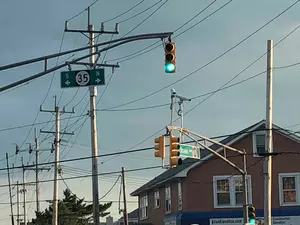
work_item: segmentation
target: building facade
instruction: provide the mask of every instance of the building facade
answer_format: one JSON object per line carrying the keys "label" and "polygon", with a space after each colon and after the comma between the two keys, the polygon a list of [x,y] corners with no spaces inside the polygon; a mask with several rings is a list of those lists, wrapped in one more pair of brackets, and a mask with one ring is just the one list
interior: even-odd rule
{"label": "building facade", "polygon": [[[171,225],[188,225],[192,224],[211,225],[243,225],[243,195],[242,176],[232,167],[203,148],[200,160],[185,159],[183,165],[170,169],[147,183],[135,191],[130,195],[139,197],[139,222],[156,225],[166,224]],[[273,152],[283,152],[283,154],[273,157],[272,178],[272,213],[274,224],[300,225],[300,154],[300,137],[273,124]],[[256,224],[263,224],[264,176],[263,166],[264,158],[257,154],[266,150],[265,141],[265,121],[263,120],[235,134],[229,136],[220,142],[240,150],[245,150],[247,154],[246,159],[249,204],[254,205],[258,219]],[[209,146],[243,169],[243,161],[241,156],[234,152],[213,145]]]}

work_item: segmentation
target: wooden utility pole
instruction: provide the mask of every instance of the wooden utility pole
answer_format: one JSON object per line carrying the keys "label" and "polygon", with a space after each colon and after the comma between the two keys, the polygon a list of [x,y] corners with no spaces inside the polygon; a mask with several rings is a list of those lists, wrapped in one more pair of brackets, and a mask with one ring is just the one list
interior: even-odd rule
{"label": "wooden utility pole", "polygon": [[273,40],[268,40],[267,45],[267,73],[266,108],[266,128],[267,132],[266,137],[266,151],[268,155],[264,160],[264,225],[271,225],[272,221],[271,212],[272,206],[271,202],[272,184],[272,156],[269,154],[273,152],[272,124],[273,122],[273,84]]}
{"label": "wooden utility pole", "polygon": [[9,166],[8,157],[8,153],[6,153],[7,170],[8,177],[9,189],[10,200],[11,216],[11,221],[12,225],[14,225],[14,221],[13,208],[12,199],[11,188],[10,175]]}
{"label": "wooden utility pole", "polygon": [[59,188],[58,175],[59,171],[60,151],[60,144],[61,138],[60,140],[60,135],[64,134],[69,135],[74,135],[74,133],[65,132],[61,132],[60,129],[60,115],[66,113],[74,113],[74,108],[73,110],[69,112],[65,111],[65,107],[61,112],[60,110],[56,103],[56,95],[55,98],[55,104],[54,111],[52,110],[43,110],[41,105],[40,110],[40,111],[54,113],[56,118],[56,128],[55,132],[53,131],[39,131],[42,133],[50,133],[55,135],[54,143],[55,147],[55,154],[54,175],[54,179],[53,200],[53,208],[52,225],[58,225],[58,208]]}
{"label": "wooden utility pole", "polygon": [[123,213],[124,225],[129,225],[128,220],[127,206],[126,193],[125,175],[125,170],[123,166],[122,169],[122,179],[123,193],[124,209]]}

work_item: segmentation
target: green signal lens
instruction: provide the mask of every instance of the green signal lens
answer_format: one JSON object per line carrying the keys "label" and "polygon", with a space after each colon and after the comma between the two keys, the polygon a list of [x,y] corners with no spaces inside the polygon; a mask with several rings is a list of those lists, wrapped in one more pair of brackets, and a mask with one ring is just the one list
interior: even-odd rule
{"label": "green signal lens", "polygon": [[167,73],[174,72],[175,68],[174,64],[170,63],[168,64],[166,64],[165,69],[165,70]]}
{"label": "green signal lens", "polygon": [[249,222],[251,224],[255,224],[255,219],[250,219]]}

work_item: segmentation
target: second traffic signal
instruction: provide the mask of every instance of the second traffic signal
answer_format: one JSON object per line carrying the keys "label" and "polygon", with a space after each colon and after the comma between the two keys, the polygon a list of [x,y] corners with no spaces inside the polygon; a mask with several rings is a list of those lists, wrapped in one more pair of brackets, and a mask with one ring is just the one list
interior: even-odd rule
{"label": "second traffic signal", "polygon": [[174,168],[182,164],[182,160],[183,159],[179,158],[180,154],[180,150],[179,152],[180,146],[180,138],[177,136],[170,136],[170,168]]}
{"label": "second traffic signal", "polygon": [[174,42],[170,42],[170,41],[165,43],[165,72],[168,73],[175,73],[176,71],[176,44]]}
{"label": "second traffic signal", "polygon": [[249,223],[251,224],[255,224],[256,218],[255,208],[252,206],[248,206],[248,211]]}

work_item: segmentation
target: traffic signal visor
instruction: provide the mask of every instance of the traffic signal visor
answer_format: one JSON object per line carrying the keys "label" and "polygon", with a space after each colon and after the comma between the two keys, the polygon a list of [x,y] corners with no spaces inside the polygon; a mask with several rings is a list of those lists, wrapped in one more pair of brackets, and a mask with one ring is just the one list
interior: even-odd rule
{"label": "traffic signal visor", "polygon": [[158,144],[154,146],[154,148],[156,151],[154,154],[155,157],[165,158],[165,136],[161,136],[157,138],[155,138],[155,143],[156,143]]}
{"label": "traffic signal visor", "polygon": [[165,72],[168,73],[175,73],[176,69],[176,46],[174,42],[167,42],[165,45]]}
{"label": "traffic signal visor", "polygon": [[170,136],[170,167],[173,168],[177,167],[177,165],[181,165],[182,164],[182,160],[183,159],[179,158],[180,154],[180,150],[179,152],[180,146],[180,140],[178,136]]}

